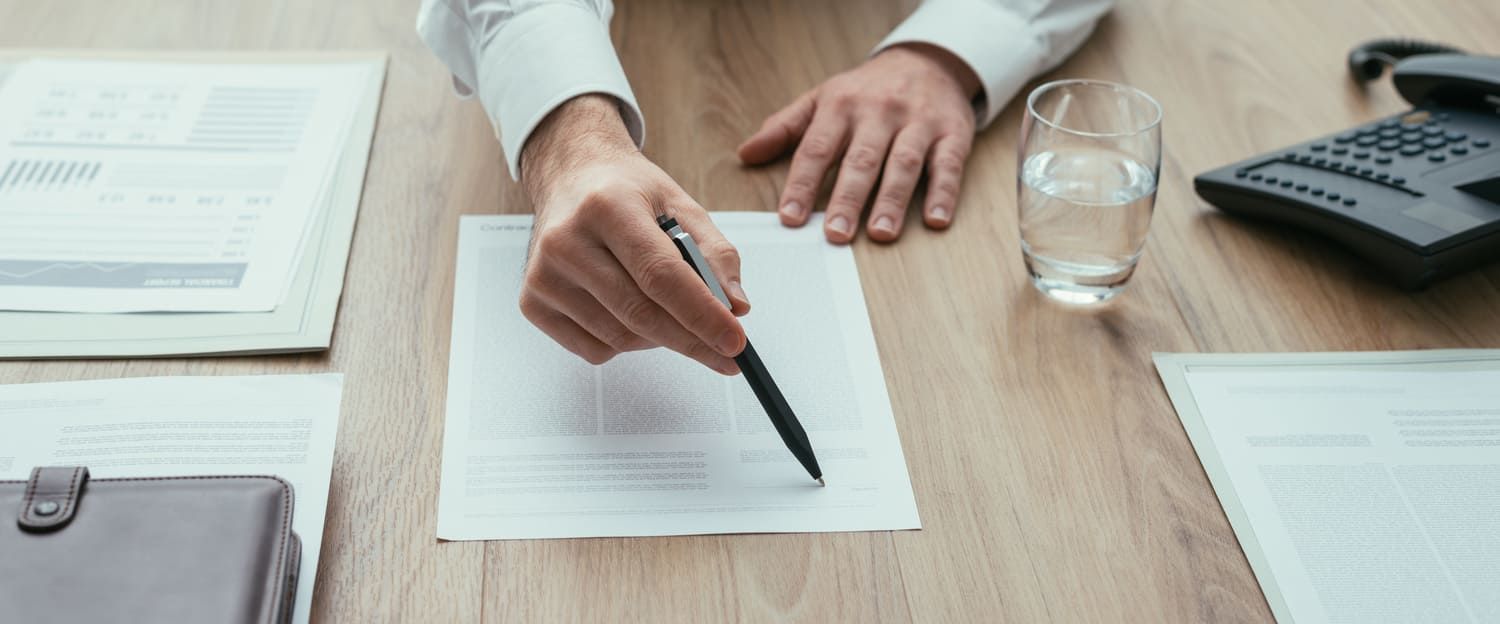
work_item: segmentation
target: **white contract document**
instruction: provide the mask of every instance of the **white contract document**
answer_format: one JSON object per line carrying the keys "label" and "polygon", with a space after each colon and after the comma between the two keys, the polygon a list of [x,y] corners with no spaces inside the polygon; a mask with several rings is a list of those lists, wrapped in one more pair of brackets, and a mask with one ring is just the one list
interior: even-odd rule
{"label": "white contract document", "polygon": [[0,309],[75,312],[227,311],[258,312],[273,310],[285,296],[307,231],[326,202],[357,104],[366,95],[371,63],[268,64],[39,59],[20,63],[0,88]]}
{"label": "white contract document", "polygon": [[1500,622],[1500,351],[1428,351],[1419,352],[1265,355],[1157,355],[1158,369],[1275,615],[1281,623]]}
{"label": "white contract document", "polygon": [[293,621],[304,624],[309,618],[323,530],[340,407],[342,374],[276,376],[135,378],[0,386],[0,478],[26,480],[35,465],[79,465],[88,467],[92,478],[216,475],[275,475],[287,480],[295,490],[293,529],[301,538],[302,552]]}
{"label": "white contract document", "polygon": [[817,222],[796,230],[784,228],[771,213],[716,213],[712,218],[743,255],[743,279],[754,307],[744,322],[747,333],[808,433],[828,485],[820,488],[787,450],[742,376],[724,377],[667,350],[626,353],[596,368],[555,344],[521,315],[517,304],[531,226],[530,216],[468,216],[461,221],[437,537],[458,540],[680,535],[685,534],[895,530],[921,527],[851,249],[826,244]]}

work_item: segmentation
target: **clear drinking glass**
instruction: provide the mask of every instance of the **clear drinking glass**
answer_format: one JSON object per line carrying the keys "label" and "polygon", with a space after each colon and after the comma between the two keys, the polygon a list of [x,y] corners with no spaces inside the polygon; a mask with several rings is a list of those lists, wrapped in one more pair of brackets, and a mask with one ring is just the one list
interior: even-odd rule
{"label": "clear drinking glass", "polygon": [[1161,106],[1146,93],[1125,85],[1093,80],[1063,80],[1043,84],[1029,94],[1018,147],[1019,229],[1025,264],[1035,287],[1051,299],[1073,304],[1092,304],[1107,301],[1121,292],[1135,269],[1147,237],[1156,194],[1161,150]]}

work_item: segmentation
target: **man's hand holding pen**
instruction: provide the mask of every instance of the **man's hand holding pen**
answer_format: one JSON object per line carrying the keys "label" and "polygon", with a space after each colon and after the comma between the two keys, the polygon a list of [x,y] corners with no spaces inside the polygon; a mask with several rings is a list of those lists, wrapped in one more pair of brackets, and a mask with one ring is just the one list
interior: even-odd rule
{"label": "man's hand holding pen", "polygon": [[[745,348],[746,336],[736,316],[748,313],[750,305],[740,284],[740,260],[737,252],[698,205],[671,178],[642,155],[630,139],[613,100],[602,96],[581,96],[554,110],[532,135],[522,155],[522,179],[537,216],[520,305],[525,317],[568,350],[597,365],[623,352],[665,346],[728,376],[740,372],[733,359]],[[733,312],[716,301],[705,284],[656,225],[655,214],[669,212],[698,240],[714,272],[720,276]]]}

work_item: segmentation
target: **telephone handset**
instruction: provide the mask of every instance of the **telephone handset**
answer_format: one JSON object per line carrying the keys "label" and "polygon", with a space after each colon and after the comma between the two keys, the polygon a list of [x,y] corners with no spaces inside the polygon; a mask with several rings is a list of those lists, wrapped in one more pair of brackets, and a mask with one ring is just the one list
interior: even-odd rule
{"label": "telephone handset", "polygon": [[1340,243],[1389,274],[1404,288],[1418,289],[1447,276],[1500,258],[1500,58],[1436,52],[1452,48],[1427,44],[1384,41],[1365,45],[1350,54],[1351,74],[1360,82],[1379,76],[1380,64],[1394,64],[1393,86],[1415,109],[1229,165],[1195,177],[1195,190],[1203,199],[1230,213],[1277,221],[1316,231]]}

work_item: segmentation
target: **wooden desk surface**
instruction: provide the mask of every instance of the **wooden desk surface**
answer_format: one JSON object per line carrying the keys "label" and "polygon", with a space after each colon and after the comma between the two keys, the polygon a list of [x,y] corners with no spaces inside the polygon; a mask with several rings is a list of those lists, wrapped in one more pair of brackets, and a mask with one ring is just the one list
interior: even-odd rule
{"label": "wooden desk surface", "polygon": [[[856,244],[857,258],[923,522],[923,531],[818,535],[756,535],[440,544],[434,538],[457,220],[461,213],[525,212],[528,208],[504,172],[495,139],[478,105],[453,98],[445,72],[414,34],[415,0],[299,1],[0,0],[0,46],[167,49],[386,49],[391,63],[333,348],[318,355],[145,361],[0,362],[0,383],[136,376],[344,371],[348,377],[314,609],[323,621],[629,620],[975,621],[1267,621],[1269,610],[1149,361],[1151,351],[1272,351],[1500,347],[1500,266],[1471,273],[1414,295],[1368,277],[1362,265],[1313,237],[1226,218],[1192,195],[1191,175],[1246,156],[1406,108],[1387,83],[1361,94],[1344,77],[1343,54],[1366,37],[1421,36],[1495,54],[1500,17],[1485,1],[1191,2],[1124,0],[1077,56],[1049,75],[1126,81],[1156,96],[1167,110],[1158,212],[1141,269],[1125,297],[1105,312],[1079,313],[1044,303],[1031,291],[1019,258],[1014,203],[1016,103],[977,141],[953,229],[929,233],[913,221],[899,245]],[[743,0],[620,0],[613,27],[617,44],[648,120],[648,153],[705,205],[716,210],[772,210],[786,166],[743,170],[731,155],[737,142],[792,96],[855,62],[910,9],[911,0],[852,3]]]}

